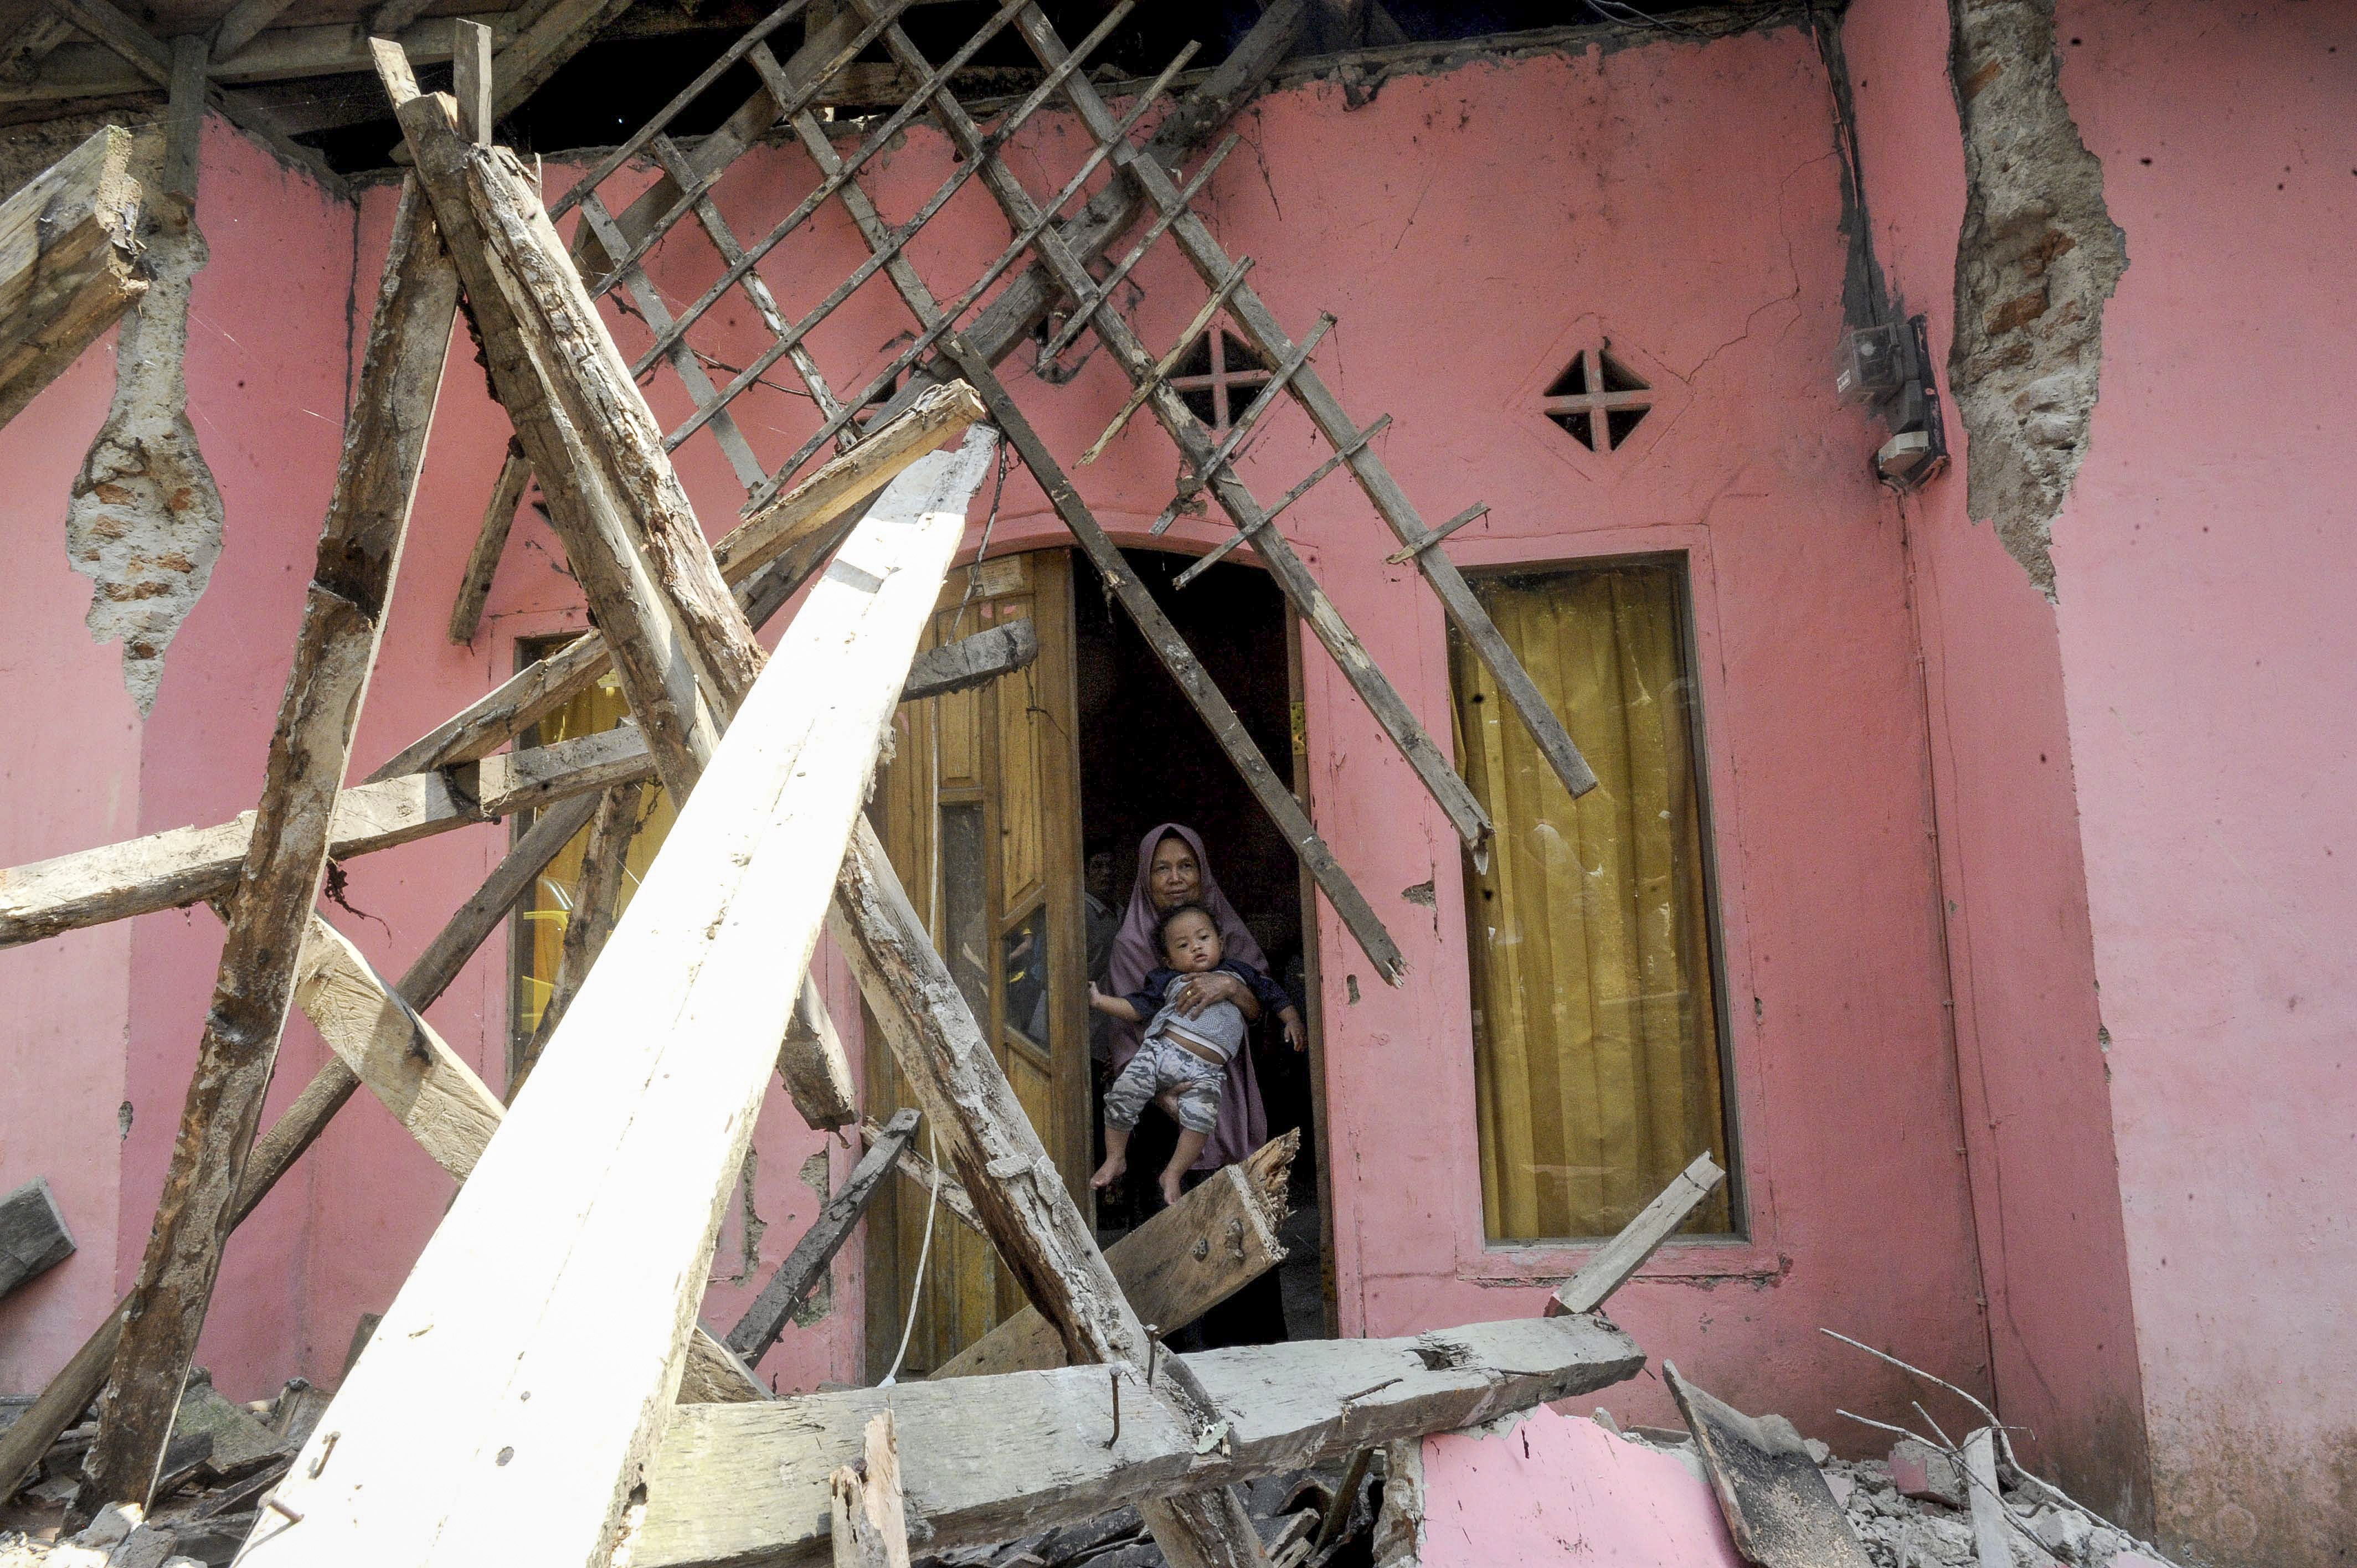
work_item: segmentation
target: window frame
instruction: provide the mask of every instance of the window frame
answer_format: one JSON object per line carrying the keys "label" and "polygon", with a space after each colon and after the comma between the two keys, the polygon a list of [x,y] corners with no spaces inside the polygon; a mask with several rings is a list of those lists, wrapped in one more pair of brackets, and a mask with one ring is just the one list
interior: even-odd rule
{"label": "window frame", "polygon": [[[1451,539],[1450,556],[1469,578],[1669,562],[1683,563],[1686,657],[1695,694],[1691,710],[1703,818],[1706,917],[1715,934],[1712,973],[1719,993],[1717,1046],[1727,1125],[1732,1232],[1674,1237],[1644,1266],[1647,1275],[1692,1279],[1775,1277],[1783,1267],[1760,1109],[1766,1101],[1758,1037],[1760,1021],[1743,999],[1756,996],[1740,876],[1726,874],[1743,864],[1736,768],[1714,736],[1713,718],[1730,703],[1717,611],[1717,586],[1707,531],[1696,524],[1602,529],[1580,533],[1530,532]],[[1483,1211],[1471,1018],[1473,990],[1467,906],[1473,893],[1461,854],[1448,875],[1456,908],[1442,914],[1443,954],[1454,987],[1453,1011],[1463,1044],[1460,1070],[1448,1073],[1447,1144],[1458,1280],[1483,1285],[1554,1284],[1576,1272],[1610,1238],[1491,1240]],[[1446,671],[1448,628],[1443,624],[1437,656]],[[1445,699],[1454,705],[1454,691],[1443,675]]]}

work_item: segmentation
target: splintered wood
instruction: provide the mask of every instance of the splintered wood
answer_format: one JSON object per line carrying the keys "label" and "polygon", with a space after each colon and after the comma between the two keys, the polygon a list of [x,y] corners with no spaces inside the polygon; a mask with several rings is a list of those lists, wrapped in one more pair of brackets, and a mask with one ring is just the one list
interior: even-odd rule
{"label": "splintered wood", "polygon": [[144,193],[128,171],[132,140],[129,131],[110,125],[0,204],[0,425],[7,423],[145,293],[148,285],[139,274],[137,229]]}

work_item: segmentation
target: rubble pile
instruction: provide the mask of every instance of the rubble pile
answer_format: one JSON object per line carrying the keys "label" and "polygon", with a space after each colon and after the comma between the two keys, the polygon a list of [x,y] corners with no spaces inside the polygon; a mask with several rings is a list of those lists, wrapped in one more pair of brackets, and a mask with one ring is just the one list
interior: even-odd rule
{"label": "rubble pile", "polygon": [[[202,1368],[195,1368],[182,1398],[151,1509],[119,1503],[103,1508],[83,1528],[74,1529],[68,1514],[81,1480],[82,1460],[96,1434],[95,1421],[70,1427],[51,1444],[34,1479],[0,1513],[0,1568],[223,1568],[233,1558],[326,1408],[328,1395],[300,1378],[289,1380],[277,1398],[239,1404],[218,1392]],[[0,1431],[24,1412],[22,1401],[0,1406]]]}

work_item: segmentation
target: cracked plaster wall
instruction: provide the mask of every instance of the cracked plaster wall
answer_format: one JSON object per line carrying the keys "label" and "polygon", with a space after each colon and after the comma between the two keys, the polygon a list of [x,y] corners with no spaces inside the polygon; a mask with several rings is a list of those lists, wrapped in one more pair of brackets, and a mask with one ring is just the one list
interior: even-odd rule
{"label": "cracked plaster wall", "polygon": [[2125,240],[2104,204],[2103,165],[2087,148],[2061,93],[2053,0],[1951,0],[1953,82],[1964,135],[1966,201],[1955,273],[1955,330],[1950,362],[1952,388],[1969,446],[1967,503],[1973,518],[1992,522],[2007,548],[2050,599],[2055,595],[2050,532],[2084,459],[2101,368],[2103,312],[2127,263]]}
{"label": "cracked plaster wall", "polygon": [[144,715],[153,710],[168,647],[208,585],[221,550],[224,518],[220,492],[188,415],[185,364],[191,289],[210,254],[194,215],[167,199],[151,196],[145,238],[149,289],[118,329],[115,397],[72,488],[65,529],[73,568],[93,581],[87,627],[97,641],[122,641],[124,682]]}

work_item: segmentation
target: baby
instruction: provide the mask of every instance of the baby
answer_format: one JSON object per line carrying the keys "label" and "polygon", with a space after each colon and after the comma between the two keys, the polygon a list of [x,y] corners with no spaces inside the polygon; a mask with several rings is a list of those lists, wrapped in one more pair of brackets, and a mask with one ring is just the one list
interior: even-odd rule
{"label": "baby", "polygon": [[1092,1177],[1092,1187],[1105,1189],[1125,1174],[1127,1143],[1147,1102],[1167,1092],[1174,1093],[1180,1132],[1173,1155],[1158,1179],[1166,1203],[1178,1202],[1181,1177],[1198,1158],[1217,1122],[1224,1067],[1246,1040],[1247,1023],[1236,1003],[1223,1000],[1210,1004],[1190,1018],[1179,1014],[1173,999],[1191,976],[1223,969],[1245,980],[1257,993],[1274,990],[1267,979],[1239,961],[1222,961],[1223,943],[1212,915],[1200,904],[1182,904],[1164,914],[1156,931],[1168,965],[1148,973],[1140,990],[1127,997],[1105,995],[1092,983],[1089,1000],[1094,1010],[1146,1027],[1143,1042],[1105,1094],[1107,1159]]}

